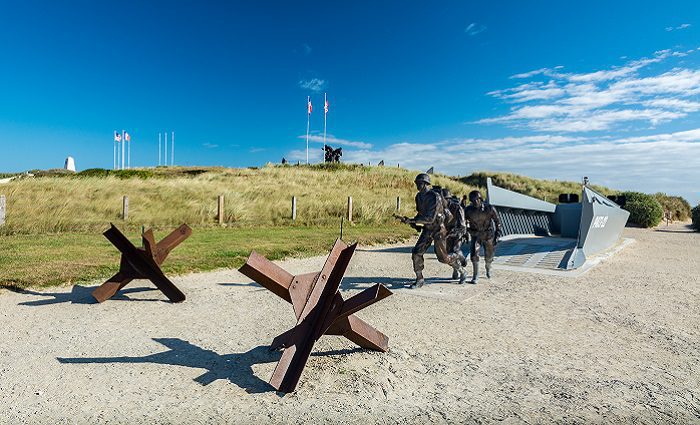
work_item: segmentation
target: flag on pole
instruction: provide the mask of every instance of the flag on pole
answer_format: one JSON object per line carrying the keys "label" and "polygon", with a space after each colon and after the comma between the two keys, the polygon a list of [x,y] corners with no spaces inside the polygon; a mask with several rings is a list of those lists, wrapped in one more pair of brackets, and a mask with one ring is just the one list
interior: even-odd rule
{"label": "flag on pole", "polygon": [[114,134],[114,141],[117,142],[121,142],[121,134],[119,132],[115,131]]}
{"label": "flag on pole", "polygon": [[312,104],[310,100],[310,96],[307,101],[308,103],[308,114],[310,115],[312,111]]}
{"label": "flag on pole", "polygon": [[128,132],[125,132],[124,135],[124,139],[126,142],[130,142],[130,136]]}
{"label": "flag on pole", "polygon": [[326,98],[324,108],[324,113],[327,114],[329,110],[329,103]]}

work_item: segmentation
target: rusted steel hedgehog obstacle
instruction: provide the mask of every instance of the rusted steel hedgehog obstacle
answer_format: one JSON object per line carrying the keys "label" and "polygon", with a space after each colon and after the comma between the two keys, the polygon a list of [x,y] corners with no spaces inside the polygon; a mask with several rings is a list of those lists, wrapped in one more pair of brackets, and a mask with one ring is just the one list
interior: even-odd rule
{"label": "rusted steel hedgehog obstacle", "polygon": [[122,253],[119,271],[99,287],[92,292],[93,297],[100,303],[105,301],[113,296],[120,290],[134,279],[148,279],[173,302],[183,302],[186,297],[163,273],[160,266],[167,257],[170,251],[191,235],[192,231],[190,227],[184,224],[172,232],[157,244],[151,228],[142,234],[143,248],[136,248],[113,223],[110,228],[104,232],[104,236]]}
{"label": "rusted steel hedgehog obstacle", "polygon": [[338,238],[321,271],[317,273],[311,273],[294,276],[253,251],[239,271],[283,299],[292,304],[297,320],[296,326],[275,338],[271,345],[271,349],[285,348],[269,383],[279,391],[287,393],[294,391],[316,340],[323,335],[342,335],[361,347],[384,352],[388,350],[388,337],[354,315],[358,311],[389,296],[393,293],[381,284],[374,285],[346,300],[338,292],[341,281],[357,245],[347,245]]}

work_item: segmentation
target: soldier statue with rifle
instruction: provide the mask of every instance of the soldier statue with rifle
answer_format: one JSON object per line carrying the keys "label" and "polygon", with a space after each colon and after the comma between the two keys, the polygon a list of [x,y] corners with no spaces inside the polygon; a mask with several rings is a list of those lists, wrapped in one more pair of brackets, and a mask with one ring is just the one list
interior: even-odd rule
{"label": "soldier statue with rifle", "polygon": [[417,213],[414,218],[396,216],[403,222],[417,228],[421,228],[421,232],[417,242],[412,251],[412,259],[416,279],[411,288],[420,288],[426,283],[423,276],[424,262],[424,254],[434,241],[436,256],[441,263],[449,264],[456,271],[461,283],[466,282],[466,271],[464,267],[466,261],[461,251],[457,253],[447,251],[447,231],[445,227],[446,217],[450,222],[451,214],[446,208],[441,193],[431,189],[430,176],[423,172],[416,177],[415,182],[418,192],[415,197]]}
{"label": "soldier statue with rifle", "polygon": [[476,284],[479,278],[479,251],[481,246],[484,246],[485,256],[485,265],[487,278],[491,278],[491,266],[494,256],[495,247],[501,234],[501,225],[500,220],[494,207],[483,201],[481,194],[477,189],[469,193],[469,198],[470,204],[464,208],[465,216],[471,238],[470,251],[470,257],[473,268],[473,274],[470,283]]}

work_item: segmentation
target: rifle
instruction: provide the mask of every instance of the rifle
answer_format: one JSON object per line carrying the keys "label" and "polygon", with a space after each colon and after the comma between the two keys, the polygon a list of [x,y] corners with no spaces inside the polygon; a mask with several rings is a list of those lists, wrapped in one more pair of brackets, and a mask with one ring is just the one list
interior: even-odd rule
{"label": "rifle", "polygon": [[410,219],[406,216],[401,216],[397,214],[393,213],[393,217],[405,224],[408,224],[417,231],[421,231],[422,227],[417,225],[417,224],[409,222]]}

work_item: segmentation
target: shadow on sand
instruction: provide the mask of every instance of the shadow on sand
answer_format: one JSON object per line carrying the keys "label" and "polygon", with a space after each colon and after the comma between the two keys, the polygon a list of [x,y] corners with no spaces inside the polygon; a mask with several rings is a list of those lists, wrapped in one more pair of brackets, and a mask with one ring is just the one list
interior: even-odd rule
{"label": "shadow on sand", "polygon": [[[153,340],[167,347],[167,351],[139,357],[124,356],[114,357],[70,358],[56,358],[61,364],[96,364],[123,363],[127,364],[148,363],[196,368],[207,370],[203,374],[193,379],[200,384],[206,386],[220,379],[228,380],[248,393],[261,393],[276,390],[269,383],[255,376],[252,365],[263,363],[278,362],[281,356],[281,351],[271,351],[268,346],[259,346],[242,353],[221,355],[211,350],[204,349],[178,338],[154,338]],[[320,356],[349,354],[363,350],[358,348],[313,353],[312,356]]]}
{"label": "shadow on sand", "polygon": [[[362,290],[379,283],[392,290],[407,288],[414,282],[414,278],[401,278],[379,277],[346,277],[342,279],[341,288],[345,290]],[[431,284],[455,284],[458,282],[448,277],[426,277],[425,280],[427,287]]]}
{"label": "shadow on sand", "polygon": [[655,230],[656,232],[671,233],[686,233],[695,232],[696,230],[693,226],[692,224],[687,224],[679,228],[674,229],[664,228],[656,228]]}
{"label": "shadow on sand", "polygon": [[[412,252],[413,246],[396,246],[398,247],[379,248],[381,249],[373,248],[365,248],[367,249],[359,248],[356,250],[359,252],[371,252],[394,253],[406,253],[410,254]],[[434,253],[433,247],[431,246],[428,251],[428,253]]]}
{"label": "shadow on sand", "polygon": [[[90,287],[75,285],[70,292],[50,292],[34,291],[27,289],[11,289],[12,291],[20,294],[47,297],[47,298],[39,300],[21,302],[17,305],[34,306],[43,306],[63,303],[82,304],[97,304],[97,302],[92,296],[92,292],[98,287]],[[128,294],[157,290],[155,288],[139,287],[137,288],[127,288],[120,291],[113,297],[109,300],[132,301],[163,301],[167,302],[167,300],[157,299],[137,299],[129,298]]]}

